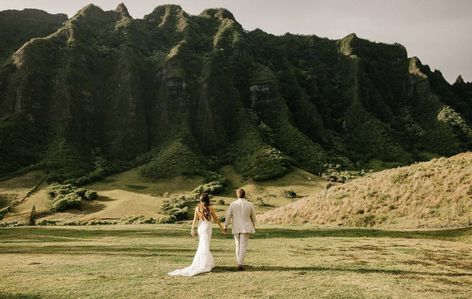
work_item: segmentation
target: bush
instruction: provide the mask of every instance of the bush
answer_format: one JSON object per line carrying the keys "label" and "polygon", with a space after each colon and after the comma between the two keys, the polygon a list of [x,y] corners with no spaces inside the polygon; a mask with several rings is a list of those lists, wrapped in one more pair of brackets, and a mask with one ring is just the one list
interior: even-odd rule
{"label": "bush", "polygon": [[224,188],[223,184],[219,181],[213,181],[206,184],[202,184],[197,187],[192,191],[196,198],[197,197],[202,193],[206,193],[214,195],[221,193],[224,189]]}
{"label": "bush", "polygon": [[35,225],[36,221],[36,212],[35,205],[33,205],[29,218],[28,225]]}
{"label": "bush", "polygon": [[159,223],[174,223],[177,221],[186,220],[190,218],[189,211],[193,205],[195,201],[188,199],[184,196],[180,197],[182,198],[176,199],[170,199],[165,201],[161,207],[161,211],[169,216],[164,219],[159,220]]}
{"label": "bush", "polygon": [[85,193],[85,194],[84,198],[90,200],[94,200],[98,198],[98,196],[97,192],[88,190]]}
{"label": "bush", "polygon": [[80,208],[81,201],[85,199],[92,200],[96,199],[98,196],[96,192],[88,190],[84,188],[78,188],[70,184],[54,184],[49,187],[48,195],[52,202],[52,210],[58,212],[64,211],[68,209]]}
{"label": "bush", "polygon": [[60,222],[56,220],[52,220],[44,219],[39,221],[38,220],[37,225],[40,226],[57,225],[58,222]]}
{"label": "bush", "polygon": [[64,210],[78,208],[80,207],[81,199],[78,195],[74,196],[75,195],[68,194],[68,195],[59,199],[57,199],[53,202],[52,209],[57,212],[66,211]]}
{"label": "bush", "polygon": [[1,221],[8,212],[9,212],[10,207],[6,207],[1,209],[0,210],[0,219]]}
{"label": "bush", "polygon": [[169,216],[165,216],[160,219],[159,218],[159,223],[162,224],[171,224],[176,222],[176,220],[174,216],[170,215]]}
{"label": "bush", "polygon": [[87,191],[88,193],[87,189],[83,188],[80,188],[75,191],[79,196],[84,197],[86,194]]}
{"label": "bush", "polygon": [[292,190],[285,190],[283,193],[284,197],[289,198],[291,199],[296,198],[297,194]]}

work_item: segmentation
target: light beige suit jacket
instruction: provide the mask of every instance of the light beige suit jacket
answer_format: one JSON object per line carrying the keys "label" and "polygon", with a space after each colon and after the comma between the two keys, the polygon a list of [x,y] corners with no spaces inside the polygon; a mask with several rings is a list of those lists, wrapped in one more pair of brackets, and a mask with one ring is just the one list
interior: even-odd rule
{"label": "light beige suit jacket", "polygon": [[229,207],[226,215],[225,224],[227,228],[232,219],[232,234],[245,233],[255,233],[256,215],[254,205],[250,202],[243,198],[238,198],[237,200],[232,202]]}

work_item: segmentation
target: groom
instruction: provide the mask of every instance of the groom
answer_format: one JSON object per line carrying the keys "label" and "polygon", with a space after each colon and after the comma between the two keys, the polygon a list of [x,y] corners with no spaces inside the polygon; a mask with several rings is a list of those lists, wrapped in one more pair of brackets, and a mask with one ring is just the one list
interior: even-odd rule
{"label": "groom", "polygon": [[255,233],[256,213],[253,204],[245,199],[245,191],[241,189],[236,190],[237,200],[232,202],[229,207],[226,216],[224,227],[225,234],[227,231],[227,227],[232,219],[232,233],[234,237],[236,249],[236,257],[238,265],[237,269],[239,271],[243,270],[244,259],[249,238],[249,233]]}

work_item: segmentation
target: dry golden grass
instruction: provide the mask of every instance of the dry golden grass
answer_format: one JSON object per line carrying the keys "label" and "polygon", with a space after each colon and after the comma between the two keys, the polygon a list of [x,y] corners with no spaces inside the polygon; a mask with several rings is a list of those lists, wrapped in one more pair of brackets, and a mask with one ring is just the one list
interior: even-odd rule
{"label": "dry golden grass", "polygon": [[0,196],[7,198],[12,199],[12,201],[21,201],[26,195],[30,191],[39,183],[45,178],[45,173],[42,171],[33,171],[26,174],[13,178],[6,180],[0,181]]}
{"label": "dry golden grass", "polygon": [[370,226],[407,228],[420,227],[449,227],[469,225],[472,221],[472,152],[467,152],[448,158],[436,158],[430,161],[399,168],[386,170],[368,175],[345,184],[335,186],[320,192],[315,196],[305,198],[294,203],[271,211],[260,216],[260,220],[267,223],[297,223],[332,224],[346,226]]}

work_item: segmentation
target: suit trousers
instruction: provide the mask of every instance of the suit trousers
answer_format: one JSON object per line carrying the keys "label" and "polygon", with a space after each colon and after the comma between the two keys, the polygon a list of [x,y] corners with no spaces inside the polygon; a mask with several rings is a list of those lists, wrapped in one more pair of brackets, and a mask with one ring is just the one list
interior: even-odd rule
{"label": "suit trousers", "polygon": [[234,236],[236,251],[236,257],[238,265],[243,265],[246,252],[247,245],[249,238],[249,233],[235,233]]}

